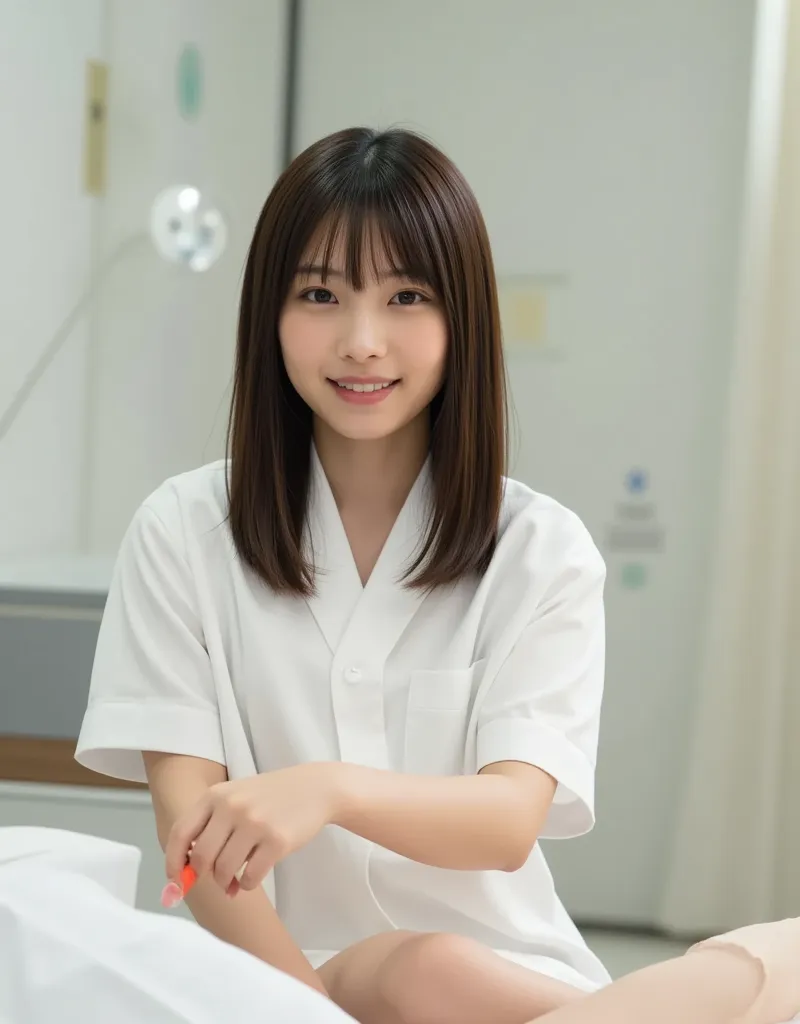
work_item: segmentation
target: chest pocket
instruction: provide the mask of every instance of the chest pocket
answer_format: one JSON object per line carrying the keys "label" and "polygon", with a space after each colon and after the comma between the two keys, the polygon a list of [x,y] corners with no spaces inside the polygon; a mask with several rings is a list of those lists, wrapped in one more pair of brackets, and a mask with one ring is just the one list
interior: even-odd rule
{"label": "chest pocket", "polygon": [[420,670],[411,674],[406,720],[404,755],[404,770],[409,773],[431,775],[459,775],[463,770],[467,725],[473,697],[479,685],[486,660],[482,660],[465,669],[451,670]]}

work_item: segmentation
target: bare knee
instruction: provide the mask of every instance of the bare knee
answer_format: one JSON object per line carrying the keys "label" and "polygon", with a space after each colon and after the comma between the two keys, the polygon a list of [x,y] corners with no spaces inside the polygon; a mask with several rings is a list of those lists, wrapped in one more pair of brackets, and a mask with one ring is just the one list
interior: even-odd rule
{"label": "bare knee", "polygon": [[407,940],[388,956],[381,966],[376,981],[379,1000],[386,1011],[404,1024],[451,1024],[453,1011],[453,998],[469,969],[470,960],[481,948],[477,943],[464,937],[451,934],[432,933],[415,936]]}

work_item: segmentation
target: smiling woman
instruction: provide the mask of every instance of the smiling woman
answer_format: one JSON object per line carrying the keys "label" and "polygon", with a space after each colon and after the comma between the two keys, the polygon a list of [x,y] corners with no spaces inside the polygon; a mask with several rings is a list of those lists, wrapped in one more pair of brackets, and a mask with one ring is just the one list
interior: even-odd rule
{"label": "smiling woman", "polygon": [[[245,273],[231,427],[230,523],[239,552],[270,586],[308,596],[313,575],[301,548],[313,429],[318,447],[338,437],[365,440],[391,437],[394,451],[407,449],[403,436],[420,439],[424,456],[429,448],[435,507],[409,578],[422,588],[454,582],[465,572],[484,570],[493,552],[506,452],[506,399],[498,310],[491,251],[482,216],[467,182],[446,156],[419,136],[399,130],[381,134],[352,128],[309,147],[281,176],[257,224]],[[389,382],[385,397],[355,398],[355,385]],[[422,466],[420,460],[398,472],[407,491]],[[264,399],[257,412],[250,398],[256,388]],[[268,462],[270,474],[255,471]]]}
{"label": "smiling woman", "polygon": [[227,460],[168,481],[143,503],[126,537],[104,615],[78,757],[90,767],[150,782],[169,877],[177,882],[187,862],[198,876],[187,905],[206,928],[324,991],[363,1024],[402,1019],[410,1024],[516,1024],[580,997],[610,980],[559,902],[538,839],[580,835],[593,825],[593,784],[604,667],[603,561],[580,519],[557,503],[504,476],[506,441],[504,370],[492,256],[480,209],[464,178],[444,154],[412,132],[350,129],[324,139],[299,156],[277,182],[258,220],[244,275]]}
{"label": "smiling woman", "polygon": [[[429,407],[442,386],[448,346],[448,327],[441,303],[432,287],[412,280],[408,271],[396,270],[388,251],[379,258],[380,232],[374,225],[365,243],[372,254],[368,276],[362,276],[359,288],[345,273],[347,243],[340,230],[331,249],[331,267],[313,265],[313,253],[324,245],[322,234],[310,242],[311,261],[301,266],[279,322],[279,330],[283,359],[290,382],[316,416],[316,444],[326,444],[320,433],[358,440],[400,435],[402,431],[419,429],[413,423],[420,416],[427,422]],[[366,416],[357,412],[368,408]]]}

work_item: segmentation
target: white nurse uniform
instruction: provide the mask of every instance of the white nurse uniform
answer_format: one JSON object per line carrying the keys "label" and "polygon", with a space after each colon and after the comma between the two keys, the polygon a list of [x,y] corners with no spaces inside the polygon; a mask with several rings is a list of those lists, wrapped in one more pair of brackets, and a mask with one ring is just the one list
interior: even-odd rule
{"label": "white nurse uniform", "polygon": [[[124,538],[105,610],[77,758],[95,771],[131,780],[144,780],[141,750],[155,750],[208,758],[227,766],[229,779],[275,770],[300,762],[341,760],[393,771],[432,775],[472,773],[491,763],[511,759],[537,765],[557,779],[557,793],[541,837],[571,837],[593,827],[594,776],[604,670],[603,561],[581,520],[556,502],[510,479],[506,483],[497,549],[487,572],[425,596],[398,583],[424,532],[429,496],[429,468],[421,472],[366,585],[362,586],[323,466],[314,452],[308,533],[317,570],[317,593],[310,601],[274,594],[238,560],[226,521],[225,462],[219,462],[169,480],[143,503]],[[284,923],[314,964],[375,933],[396,928],[466,934],[520,963],[589,990],[610,980],[560,904],[540,845],[516,873],[447,871],[413,862],[333,826],[276,867],[266,886]]]}

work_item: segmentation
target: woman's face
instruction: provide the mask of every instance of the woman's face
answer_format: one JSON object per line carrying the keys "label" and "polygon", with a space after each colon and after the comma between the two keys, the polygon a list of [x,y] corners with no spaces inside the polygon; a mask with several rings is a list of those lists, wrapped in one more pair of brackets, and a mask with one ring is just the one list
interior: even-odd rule
{"label": "woman's face", "polygon": [[346,283],[342,250],[334,252],[324,287],[319,266],[300,266],[279,320],[279,333],[284,363],[291,383],[316,416],[338,435],[354,440],[373,440],[390,436],[409,424],[424,412],[442,385],[448,341],[444,311],[432,290],[392,271],[388,259],[376,278],[368,278],[359,292]]}

